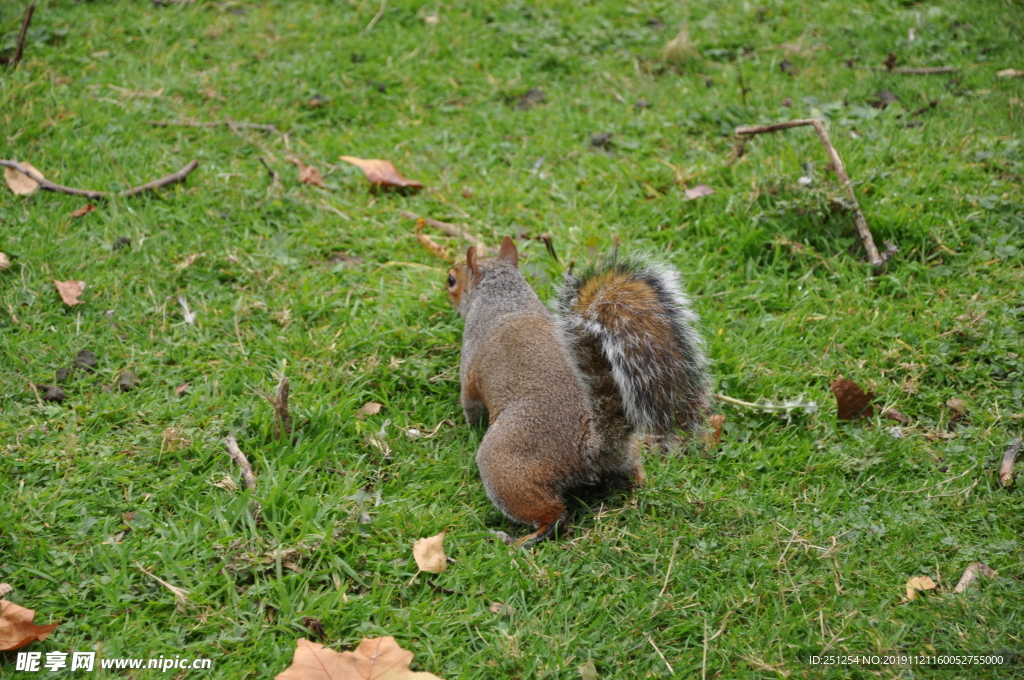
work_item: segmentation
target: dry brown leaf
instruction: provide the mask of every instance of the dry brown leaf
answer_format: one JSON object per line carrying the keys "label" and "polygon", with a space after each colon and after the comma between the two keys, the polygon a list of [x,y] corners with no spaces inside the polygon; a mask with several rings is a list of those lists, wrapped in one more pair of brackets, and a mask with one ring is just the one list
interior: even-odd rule
{"label": "dry brown leaf", "polygon": [[175,396],[179,397],[183,396],[189,388],[191,386],[187,383],[184,383],[176,387],[175,392]]}
{"label": "dry brown leaf", "polygon": [[408,668],[414,657],[413,653],[402,649],[392,636],[375,639],[364,638],[355,651],[337,652],[322,645],[299,638],[291,667],[276,676],[274,680],[442,680],[433,674],[413,672]]}
{"label": "dry brown leaf", "polygon": [[86,282],[74,280],[64,281],[60,281],[54,280],[55,285],[64,303],[70,306],[85,303],[77,298],[83,294],[86,287]]}
{"label": "dry brown leaf", "polygon": [[870,417],[874,414],[871,402],[876,396],[871,392],[865,393],[857,383],[841,376],[829,385],[837,400],[838,420],[854,420],[865,417]]}
{"label": "dry brown leaf", "polygon": [[444,531],[439,534],[431,537],[418,539],[413,546],[414,558],[420,571],[439,573],[445,571],[447,567],[447,559],[443,547]]}
{"label": "dry brown leaf", "polygon": [[998,472],[1001,485],[1008,488],[1014,484],[1014,466],[1022,448],[1022,437],[1016,437],[1004,454]]}
{"label": "dry brown leaf", "polygon": [[44,626],[38,626],[33,624],[35,614],[34,610],[25,608],[0,598],[0,651],[15,650],[37,641],[44,641],[60,623],[55,623]]}
{"label": "dry brown leaf", "polygon": [[357,166],[362,170],[367,178],[374,187],[399,188],[417,190],[424,187],[423,183],[403,177],[389,160],[365,159],[342,155],[340,159]]}
{"label": "dry brown leaf", "polygon": [[355,416],[360,419],[363,419],[370,415],[374,415],[380,412],[383,406],[382,404],[375,402],[366,402],[361,408],[357,410]]}
{"label": "dry brown leaf", "polygon": [[227,101],[227,99],[223,96],[215,89],[211,87],[206,87],[199,90],[198,92],[208,99],[212,100],[221,101]]}
{"label": "dry brown leaf", "polygon": [[[39,183],[27,175],[12,168],[4,167],[4,177],[8,186],[15,195],[20,195],[25,196],[33,194],[39,187]],[[26,169],[34,172],[45,179],[45,176],[37,169],[28,162],[20,161],[19,164]]]}
{"label": "dry brown leaf", "polygon": [[84,206],[72,212],[70,216],[77,218],[81,217],[96,209],[95,204],[89,203]]}
{"label": "dry brown leaf", "polygon": [[907,425],[911,422],[909,418],[901,412],[894,408],[890,408],[883,415],[884,418],[900,423],[902,425]]}
{"label": "dry brown leaf", "polygon": [[946,408],[950,409],[952,413],[950,417],[950,422],[954,423],[966,417],[968,413],[968,408],[966,403],[961,399],[955,397],[948,400],[945,404]]}
{"label": "dry brown leaf", "polygon": [[6,596],[8,594],[13,591],[13,587],[9,584],[5,583],[0,583],[0,597]]}
{"label": "dry brown leaf", "polygon": [[982,576],[993,578],[998,576],[998,572],[990,568],[987,564],[980,562],[972,562],[965,570],[954,588],[954,593],[959,593],[963,592]]}
{"label": "dry brown leaf", "polygon": [[296,165],[299,171],[299,180],[301,183],[312,184],[321,188],[326,188],[321,175],[317,168],[307,164],[297,157],[290,156],[285,159]]}
{"label": "dry brown leaf", "polygon": [[711,195],[716,193],[714,189],[705,184],[698,184],[693,187],[685,190],[685,200],[694,200],[701,197]]}
{"label": "dry brown leaf", "polygon": [[709,428],[705,433],[705,440],[706,448],[709,452],[714,449],[720,444],[722,432],[725,420],[725,414],[715,414],[708,417],[708,424]]}
{"label": "dry brown leaf", "polygon": [[936,589],[937,585],[928,575],[910,578],[907,582],[906,587],[906,600],[917,600],[919,593]]}
{"label": "dry brown leaf", "polygon": [[10,261],[8,257],[4,252],[0,252],[0,272],[5,271],[9,269],[11,265]]}
{"label": "dry brown leaf", "polygon": [[996,75],[1000,78],[1009,78],[1024,77],[1024,70],[1009,68],[998,71]]}

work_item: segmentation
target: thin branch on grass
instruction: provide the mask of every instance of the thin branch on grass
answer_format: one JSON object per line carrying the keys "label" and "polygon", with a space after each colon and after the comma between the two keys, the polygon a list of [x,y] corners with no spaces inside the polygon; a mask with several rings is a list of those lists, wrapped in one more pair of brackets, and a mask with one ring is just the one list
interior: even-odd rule
{"label": "thin branch on grass", "polygon": [[466,230],[457,225],[430,218],[425,218],[413,212],[404,210],[399,213],[401,217],[408,219],[417,220],[423,219],[425,225],[438,230],[448,236],[456,238],[460,238],[469,243],[477,248],[477,252],[482,255],[491,255],[495,254],[493,249],[486,246],[478,239]]}
{"label": "thin branch on grass", "polygon": [[233,436],[229,436],[224,442],[230,457],[241,469],[244,487],[254,491],[256,490],[256,477],[248,460],[237,444],[237,440]]}
{"label": "thin branch on grass", "polygon": [[1014,483],[1014,465],[1019,454],[1022,448],[1022,437],[1017,437],[1005,452],[999,468],[999,479],[1002,486],[1009,487]]}
{"label": "thin branch on grass", "polygon": [[847,196],[853,205],[856,228],[863,244],[871,266],[877,271],[898,251],[894,245],[888,244],[884,253],[879,253],[856,196],[849,176],[837,151],[831,141],[822,121],[815,119],[798,119],[774,124],[740,126],[735,129],[736,140],[734,150],[734,159],[743,156],[746,139],[756,135],[783,130],[795,127],[810,126],[814,128],[830,159],[832,167],[836,173]]}
{"label": "thin branch on grass", "polygon": [[35,9],[35,2],[32,2],[26,10],[24,15],[14,54],[8,64],[13,67],[19,63],[23,55],[24,46],[27,36],[27,31],[31,22]]}
{"label": "thin branch on grass", "polygon": [[926,75],[953,74],[957,73],[957,68],[950,66],[944,66],[940,67],[896,67],[889,70],[891,73],[907,75]]}
{"label": "thin branch on grass", "polygon": [[223,121],[216,121],[206,122],[181,120],[167,121],[146,121],[146,124],[156,127],[181,127],[204,128],[214,128],[224,126],[231,127],[232,125],[240,129],[250,129],[271,132],[275,134],[282,134],[280,130],[273,124],[262,124],[234,121],[229,118]]}
{"label": "thin branch on grass", "polygon": [[183,181],[188,175],[198,167],[198,160],[194,160],[176,172],[148,183],[119,192],[110,192],[73,188],[56,184],[46,179],[37,173],[26,168],[14,160],[0,160],[0,166],[11,168],[26,175],[39,184],[40,188],[48,191],[84,197],[96,200],[107,199],[118,197],[131,197],[139,194]]}
{"label": "thin branch on grass", "polygon": [[371,20],[364,30],[364,33],[369,33],[375,25],[380,19],[383,15],[386,8],[387,0],[381,0],[380,6],[376,14]]}
{"label": "thin branch on grass", "polygon": [[264,156],[259,156],[258,159],[267,171],[269,176],[271,180],[271,186],[273,187],[277,186],[281,183],[279,174],[270,167],[267,161]]}

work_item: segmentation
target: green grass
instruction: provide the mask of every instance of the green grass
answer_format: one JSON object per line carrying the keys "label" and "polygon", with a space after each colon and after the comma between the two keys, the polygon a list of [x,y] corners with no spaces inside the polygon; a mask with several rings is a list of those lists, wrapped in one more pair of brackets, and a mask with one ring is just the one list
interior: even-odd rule
{"label": "green grass", "polygon": [[[1024,68],[1020,2],[605,2],[454,2],[434,5],[395,0],[367,35],[377,2],[208,2],[160,7],[144,2],[48,0],[37,8],[27,55],[17,70],[0,70],[0,119],[5,151],[66,185],[115,190],[174,171],[195,157],[202,164],[186,183],[71,218],[85,200],[42,192],[25,199],[0,189],[0,247],[15,263],[0,282],[0,580],[14,585],[13,600],[62,625],[36,651],[100,650],[105,657],[209,656],[215,678],[270,677],[287,667],[307,615],[322,621],[332,648],[348,648],[364,636],[392,635],[416,656],[416,667],[446,678],[573,678],[590,658],[603,678],[664,677],[738,677],[821,677],[799,655],[821,650],[1024,651],[1024,494],[1000,488],[994,472],[1005,446],[1022,428],[1024,79],[995,79],[1000,68]],[[657,253],[680,268],[705,324],[717,390],[741,399],[810,397],[822,412],[789,420],[726,408],[724,444],[712,453],[647,455],[648,486],[580,509],[563,535],[528,552],[508,551],[488,530],[516,532],[487,501],[472,458],[482,434],[461,422],[457,373],[461,322],[444,297],[444,264],[422,249],[401,209],[464,224],[493,244],[506,233],[550,233],[562,262],[587,260],[613,243]],[[735,124],[825,116],[876,238],[901,246],[885,275],[872,277],[813,130],[800,129],[755,139],[739,163],[726,164]],[[828,383],[843,373],[914,419],[898,440],[885,420],[837,423]],[[336,160],[342,154],[390,160],[430,188],[417,196],[371,195],[359,171]],[[946,594],[975,559],[1001,572],[970,593],[901,601],[907,578],[929,574]],[[413,579],[412,541],[445,530],[453,565],[441,575]],[[272,408],[263,398],[283,369],[291,381],[295,442],[274,442]],[[528,277],[546,300],[563,268],[534,240],[519,243]],[[99,366],[65,379],[66,402],[39,403],[29,384],[50,382],[84,348],[97,353]],[[260,476],[254,495],[214,485],[236,471],[221,442],[236,435]],[[287,136],[225,129],[152,128],[146,120],[223,119],[276,124]],[[904,76],[875,70],[891,51],[907,66],[956,65],[957,76]],[[684,23],[702,56],[668,65],[660,50]],[[880,672],[881,677],[1014,677],[1010,669]],[[86,280],[85,305],[68,309],[57,298],[52,279]],[[299,185],[289,152],[320,168],[330,190]],[[24,3],[0,5],[0,31],[12,42]],[[432,428],[444,418],[457,422],[429,440],[408,440],[401,430]],[[680,181],[709,183],[717,194],[687,203]],[[944,402],[955,396],[969,403],[969,418],[953,424]],[[524,112],[514,105],[532,87],[544,88],[545,102]],[[190,593],[184,607],[141,567]],[[370,399],[385,404],[382,413],[359,421],[353,412]],[[590,135],[614,132],[610,154],[590,149]],[[900,101],[881,112],[867,104],[883,88]],[[111,387],[126,369],[142,379],[130,393]],[[0,653],[0,677],[17,677],[13,653]],[[199,314],[195,327],[183,322],[179,295]],[[366,443],[383,428],[390,456]],[[301,549],[298,574],[278,555]],[[346,266],[329,261],[337,250],[363,260]],[[260,155],[283,177],[272,190]],[[463,246],[435,234],[453,253]],[[842,677],[877,677],[863,668]]]}

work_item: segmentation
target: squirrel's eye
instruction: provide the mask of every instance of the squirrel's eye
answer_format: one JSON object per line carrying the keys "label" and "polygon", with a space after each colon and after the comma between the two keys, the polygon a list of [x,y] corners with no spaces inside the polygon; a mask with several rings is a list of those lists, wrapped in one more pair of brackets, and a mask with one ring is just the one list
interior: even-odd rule
{"label": "squirrel's eye", "polygon": [[448,276],[447,283],[450,288],[455,286],[456,284],[456,279],[454,275],[453,274],[449,274]]}

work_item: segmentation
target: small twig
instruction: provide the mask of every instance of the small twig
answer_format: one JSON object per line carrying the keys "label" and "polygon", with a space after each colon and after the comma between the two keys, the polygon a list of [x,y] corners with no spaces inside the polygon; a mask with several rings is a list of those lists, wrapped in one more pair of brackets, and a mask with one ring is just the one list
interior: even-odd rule
{"label": "small twig", "polygon": [[32,2],[26,10],[24,16],[16,46],[15,52],[9,63],[10,66],[16,66],[20,61],[22,57],[28,29],[35,9],[35,2]]}
{"label": "small twig", "polygon": [[815,119],[799,119],[790,121],[765,125],[756,125],[740,126],[735,129],[736,141],[734,149],[734,159],[743,156],[745,140],[755,135],[802,126],[813,126],[830,159],[832,167],[839,179],[841,185],[854,208],[856,229],[864,246],[871,266],[877,271],[890,259],[895,251],[895,247],[888,247],[884,254],[879,253],[870,230],[855,194],[853,186],[840,157],[830,139],[822,121]]}
{"label": "small twig", "polygon": [[288,402],[290,390],[289,382],[286,376],[282,375],[275,392],[273,403],[275,414],[274,436],[275,440],[280,440],[287,437],[291,434],[291,419],[289,411]]}
{"label": "small twig", "polygon": [[198,167],[198,160],[194,160],[178,171],[149,183],[119,192],[107,192],[73,188],[60,185],[51,182],[35,172],[26,168],[16,161],[12,160],[0,160],[0,166],[15,169],[38,183],[40,188],[52,192],[80,196],[96,200],[117,197],[131,197],[152,190],[183,181],[190,173]]}
{"label": "small twig", "polygon": [[375,25],[380,19],[383,15],[386,8],[387,0],[381,0],[380,6],[375,16],[371,20],[364,30],[364,34],[370,32]]}
{"label": "small twig", "polygon": [[229,436],[224,442],[230,457],[241,469],[244,487],[256,491],[256,477],[248,460],[237,444],[237,440],[233,436]]}
{"label": "small twig", "polygon": [[401,217],[414,220],[424,220],[425,225],[438,230],[448,236],[462,239],[476,247],[478,254],[485,255],[494,255],[494,250],[486,246],[478,239],[460,226],[430,218],[424,218],[417,214],[410,211],[403,210],[399,213]]}
{"label": "small twig", "polygon": [[273,124],[261,124],[235,121],[230,120],[206,122],[192,121],[176,121],[145,121],[146,124],[157,127],[182,127],[205,128],[213,128],[223,126],[231,127],[232,125],[241,129],[250,129],[282,134],[280,130]]}
{"label": "small twig", "polygon": [[37,400],[39,406],[44,406],[43,402],[40,396],[38,389],[34,383],[30,382],[29,381],[29,385],[33,392]]}
{"label": "small twig", "polygon": [[1005,487],[1010,487],[1014,482],[1014,465],[1019,454],[1022,448],[1022,437],[1017,437],[1011,444],[1004,454],[999,469],[999,475],[1000,483]]}
{"label": "small twig", "polygon": [[897,67],[890,70],[891,73],[908,75],[926,75],[949,74],[953,74],[957,73],[957,68],[950,66],[943,66],[941,67]]}

